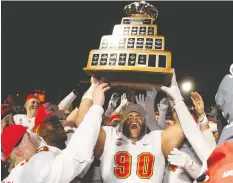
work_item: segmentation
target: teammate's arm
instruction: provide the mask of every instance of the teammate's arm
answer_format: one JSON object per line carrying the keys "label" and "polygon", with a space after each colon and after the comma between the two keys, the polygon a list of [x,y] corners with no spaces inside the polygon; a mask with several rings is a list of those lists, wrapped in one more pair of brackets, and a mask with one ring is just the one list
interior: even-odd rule
{"label": "teammate's arm", "polygon": [[[52,183],[54,182],[59,183],[70,182],[73,178],[82,173],[84,169],[92,163],[93,157],[93,150],[96,144],[97,138],[98,138],[102,120],[102,116],[104,111],[102,107],[105,99],[104,94],[110,88],[106,82],[101,84],[97,84],[94,88],[93,95],[93,104],[84,118],[83,121],[79,126],[73,135],[66,148],[58,155],[54,159],[54,157],[49,158],[50,162],[46,160],[47,164],[43,169],[37,169],[40,170],[39,174],[42,180],[39,182],[45,182]],[[24,183],[29,182],[27,178],[31,176],[30,172],[24,172],[24,175],[20,178],[23,180],[19,181]],[[42,156],[50,152],[43,153],[37,153]],[[42,164],[46,161],[42,161],[38,164]]]}
{"label": "teammate's arm", "polygon": [[147,91],[147,98],[146,96],[145,103],[146,119],[146,124],[150,130],[150,131],[157,130],[162,130],[162,129],[159,125],[155,118],[154,105],[154,103],[155,97],[152,96],[156,96],[156,92],[157,93],[155,90],[150,93],[154,92],[152,95],[148,95],[149,93],[149,91]]}
{"label": "teammate's arm", "polygon": [[[85,116],[92,105],[93,104],[92,95],[94,87],[94,86],[97,81],[95,78],[91,78],[91,82],[92,84],[88,90],[86,92],[83,97],[80,105],[79,108],[76,120],[76,126],[78,127],[82,122]],[[100,158],[103,152],[105,141],[105,136],[106,136],[105,132],[101,127],[100,130],[96,144],[94,149],[94,153],[97,158]],[[92,122],[93,121],[89,121],[90,125]]]}
{"label": "teammate's arm", "polygon": [[102,156],[104,149],[105,142],[106,138],[106,134],[104,130],[101,128],[100,131],[97,141],[97,142],[94,149],[94,153],[95,157],[100,158]]}
{"label": "teammate's arm", "polygon": [[172,125],[168,128],[162,133],[161,141],[162,147],[162,151],[165,157],[169,157],[168,156],[173,149],[173,148],[177,148],[181,144],[184,139],[184,135],[180,125],[179,120],[177,116],[175,111],[174,110],[173,115],[174,125]]}
{"label": "teammate's arm", "polygon": [[[186,105],[185,104],[181,95],[176,81],[175,72],[173,74],[171,85],[170,87],[166,87],[164,86],[160,88],[167,93],[173,100],[175,104],[174,108],[176,112],[180,122],[180,125],[186,137],[194,149],[201,161],[204,162],[208,157],[212,151],[211,149],[206,143],[201,132],[193,118],[189,112]],[[178,127],[177,130],[178,132]]]}

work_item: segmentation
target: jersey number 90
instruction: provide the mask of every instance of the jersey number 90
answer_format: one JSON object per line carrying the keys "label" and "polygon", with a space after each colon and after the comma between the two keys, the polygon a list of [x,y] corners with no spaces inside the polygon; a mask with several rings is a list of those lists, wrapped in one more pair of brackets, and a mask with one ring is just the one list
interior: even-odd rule
{"label": "jersey number 90", "polygon": [[[120,152],[119,152],[115,155],[114,160],[116,167],[114,167],[114,174],[116,177],[120,179],[124,179],[128,178],[131,174],[132,162],[132,157],[128,152],[122,151]],[[137,166],[136,173],[139,178],[144,179],[149,179],[153,174],[154,163],[155,157],[151,153],[145,152],[147,153],[141,153],[137,158]]]}

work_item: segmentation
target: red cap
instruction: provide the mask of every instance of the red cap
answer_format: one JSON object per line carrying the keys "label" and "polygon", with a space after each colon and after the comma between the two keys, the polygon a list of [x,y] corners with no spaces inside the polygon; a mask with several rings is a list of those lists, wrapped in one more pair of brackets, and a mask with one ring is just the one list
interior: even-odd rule
{"label": "red cap", "polygon": [[35,132],[35,130],[39,127],[40,129],[44,129],[46,124],[42,123],[41,125],[41,121],[42,122],[46,119],[51,116],[58,116],[56,117],[61,118],[64,114],[64,112],[59,110],[58,106],[50,104],[51,103],[47,103],[43,104],[39,107],[35,120],[33,131]]}
{"label": "red cap", "polygon": [[214,150],[210,156],[207,161],[208,167],[208,171],[207,169],[206,173],[209,177],[209,182],[207,183],[233,183],[233,143],[231,142],[225,142],[220,146],[219,146]]}
{"label": "red cap", "polygon": [[112,115],[110,119],[109,120],[110,122],[116,119],[120,119],[119,120],[121,119],[119,115]]}
{"label": "red cap", "polygon": [[110,119],[109,118],[109,123],[107,124],[111,124],[112,121],[116,119],[121,120],[120,116],[118,115],[112,115]]}
{"label": "red cap", "polygon": [[13,124],[4,129],[1,135],[2,154],[2,161],[5,162],[7,160],[15,146],[24,135],[26,132],[26,128],[20,125],[17,125]]}
{"label": "red cap", "polygon": [[37,94],[28,94],[26,98],[26,101],[30,99],[35,98],[39,100],[39,98]]}

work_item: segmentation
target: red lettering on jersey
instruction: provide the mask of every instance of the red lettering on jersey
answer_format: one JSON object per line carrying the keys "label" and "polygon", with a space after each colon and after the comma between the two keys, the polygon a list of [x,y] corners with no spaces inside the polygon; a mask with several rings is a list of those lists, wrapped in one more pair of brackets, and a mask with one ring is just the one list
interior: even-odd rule
{"label": "red lettering on jersey", "polygon": [[150,153],[140,153],[142,154],[138,155],[137,172],[136,172],[139,178],[140,177],[142,179],[149,179],[153,174],[153,169],[155,157]]}
{"label": "red lettering on jersey", "polygon": [[[114,174],[116,177],[120,179],[124,179],[128,178],[131,174],[132,161],[132,157],[129,153],[125,151],[120,151],[122,152],[118,152],[114,157],[114,160],[116,167],[114,167]],[[142,153],[139,155],[138,156],[137,160],[138,160],[137,164],[137,168],[136,173],[139,178],[144,179],[148,179],[153,175],[155,156],[148,152],[146,153]]]}
{"label": "red lettering on jersey", "polygon": [[115,164],[117,167],[114,167],[114,174],[117,178],[121,179],[125,179],[130,176],[131,172],[132,157],[131,156],[128,152],[118,152],[115,156],[114,158]]}

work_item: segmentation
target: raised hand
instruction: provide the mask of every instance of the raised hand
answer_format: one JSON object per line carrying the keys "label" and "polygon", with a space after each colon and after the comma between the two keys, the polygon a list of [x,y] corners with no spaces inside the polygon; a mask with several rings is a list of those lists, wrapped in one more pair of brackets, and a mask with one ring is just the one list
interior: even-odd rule
{"label": "raised hand", "polygon": [[109,101],[108,108],[111,109],[115,109],[117,105],[118,101],[119,103],[120,98],[120,96],[119,98],[117,93],[113,93]]}
{"label": "raised hand", "polygon": [[105,101],[105,95],[104,93],[110,89],[110,85],[109,87],[108,83],[104,83],[100,84],[99,83],[95,84],[93,91],[92,97],[93,99],[93,104],[94,104],[98,105],[103,106]]}
{"label": "raised hand", "polygon": [[204,108],[204,103],[202,98],[197,92],[193,92],[191,93],[191,97],[195,110],[196,114],[199,116],[203,115],[205,113]]}
{"label": "raised hand", "polygon": [[183,100],[183,98],[180,92],[179,88],[177,84],[175,72],[173,69],[173,75],[171,83],[171,86],[170,87],[162,86],[161,88],[166,94],[172,98],[175,103],[179,102],[179,101]]}
{"label": "raised hand", "polygon": [[121,96],[121,101],[120,106],[125,107],[128,103],[127,96],[126,98],[126,93],[122,93],[124,94]]}
{"label": "raised hand", "polygon": [[168,157],[168,161],[173,165],[177,166],[181,168],[186,168],[191,166],[193,162],[193,161],[189,155],[187,153],[180,151],[176,148],[174,148],[173,151],[171,151],[170,155]]}
{"label": "raised hand", "polygon": [[145,104],[146,106],[145,102],[145,98],[143,94],[138,94],[140,95],[136,96],[135,97],[137,104],[140,104],[144,109],[145,111]]}
{"label": "raised hand", "polygon": [[167,98],[163,98],[157,106],[160,113],[162,112],[160,111],[167,111],[169,107],[169,103]]}
{"label": "raised hand", "polygon": [[150,90],[146,91],[146,97],[148,97],[152,100],[155,100],[156,94],[157,96],[157,91],[155,89],[154,87],[153,90],[149,91]]}

